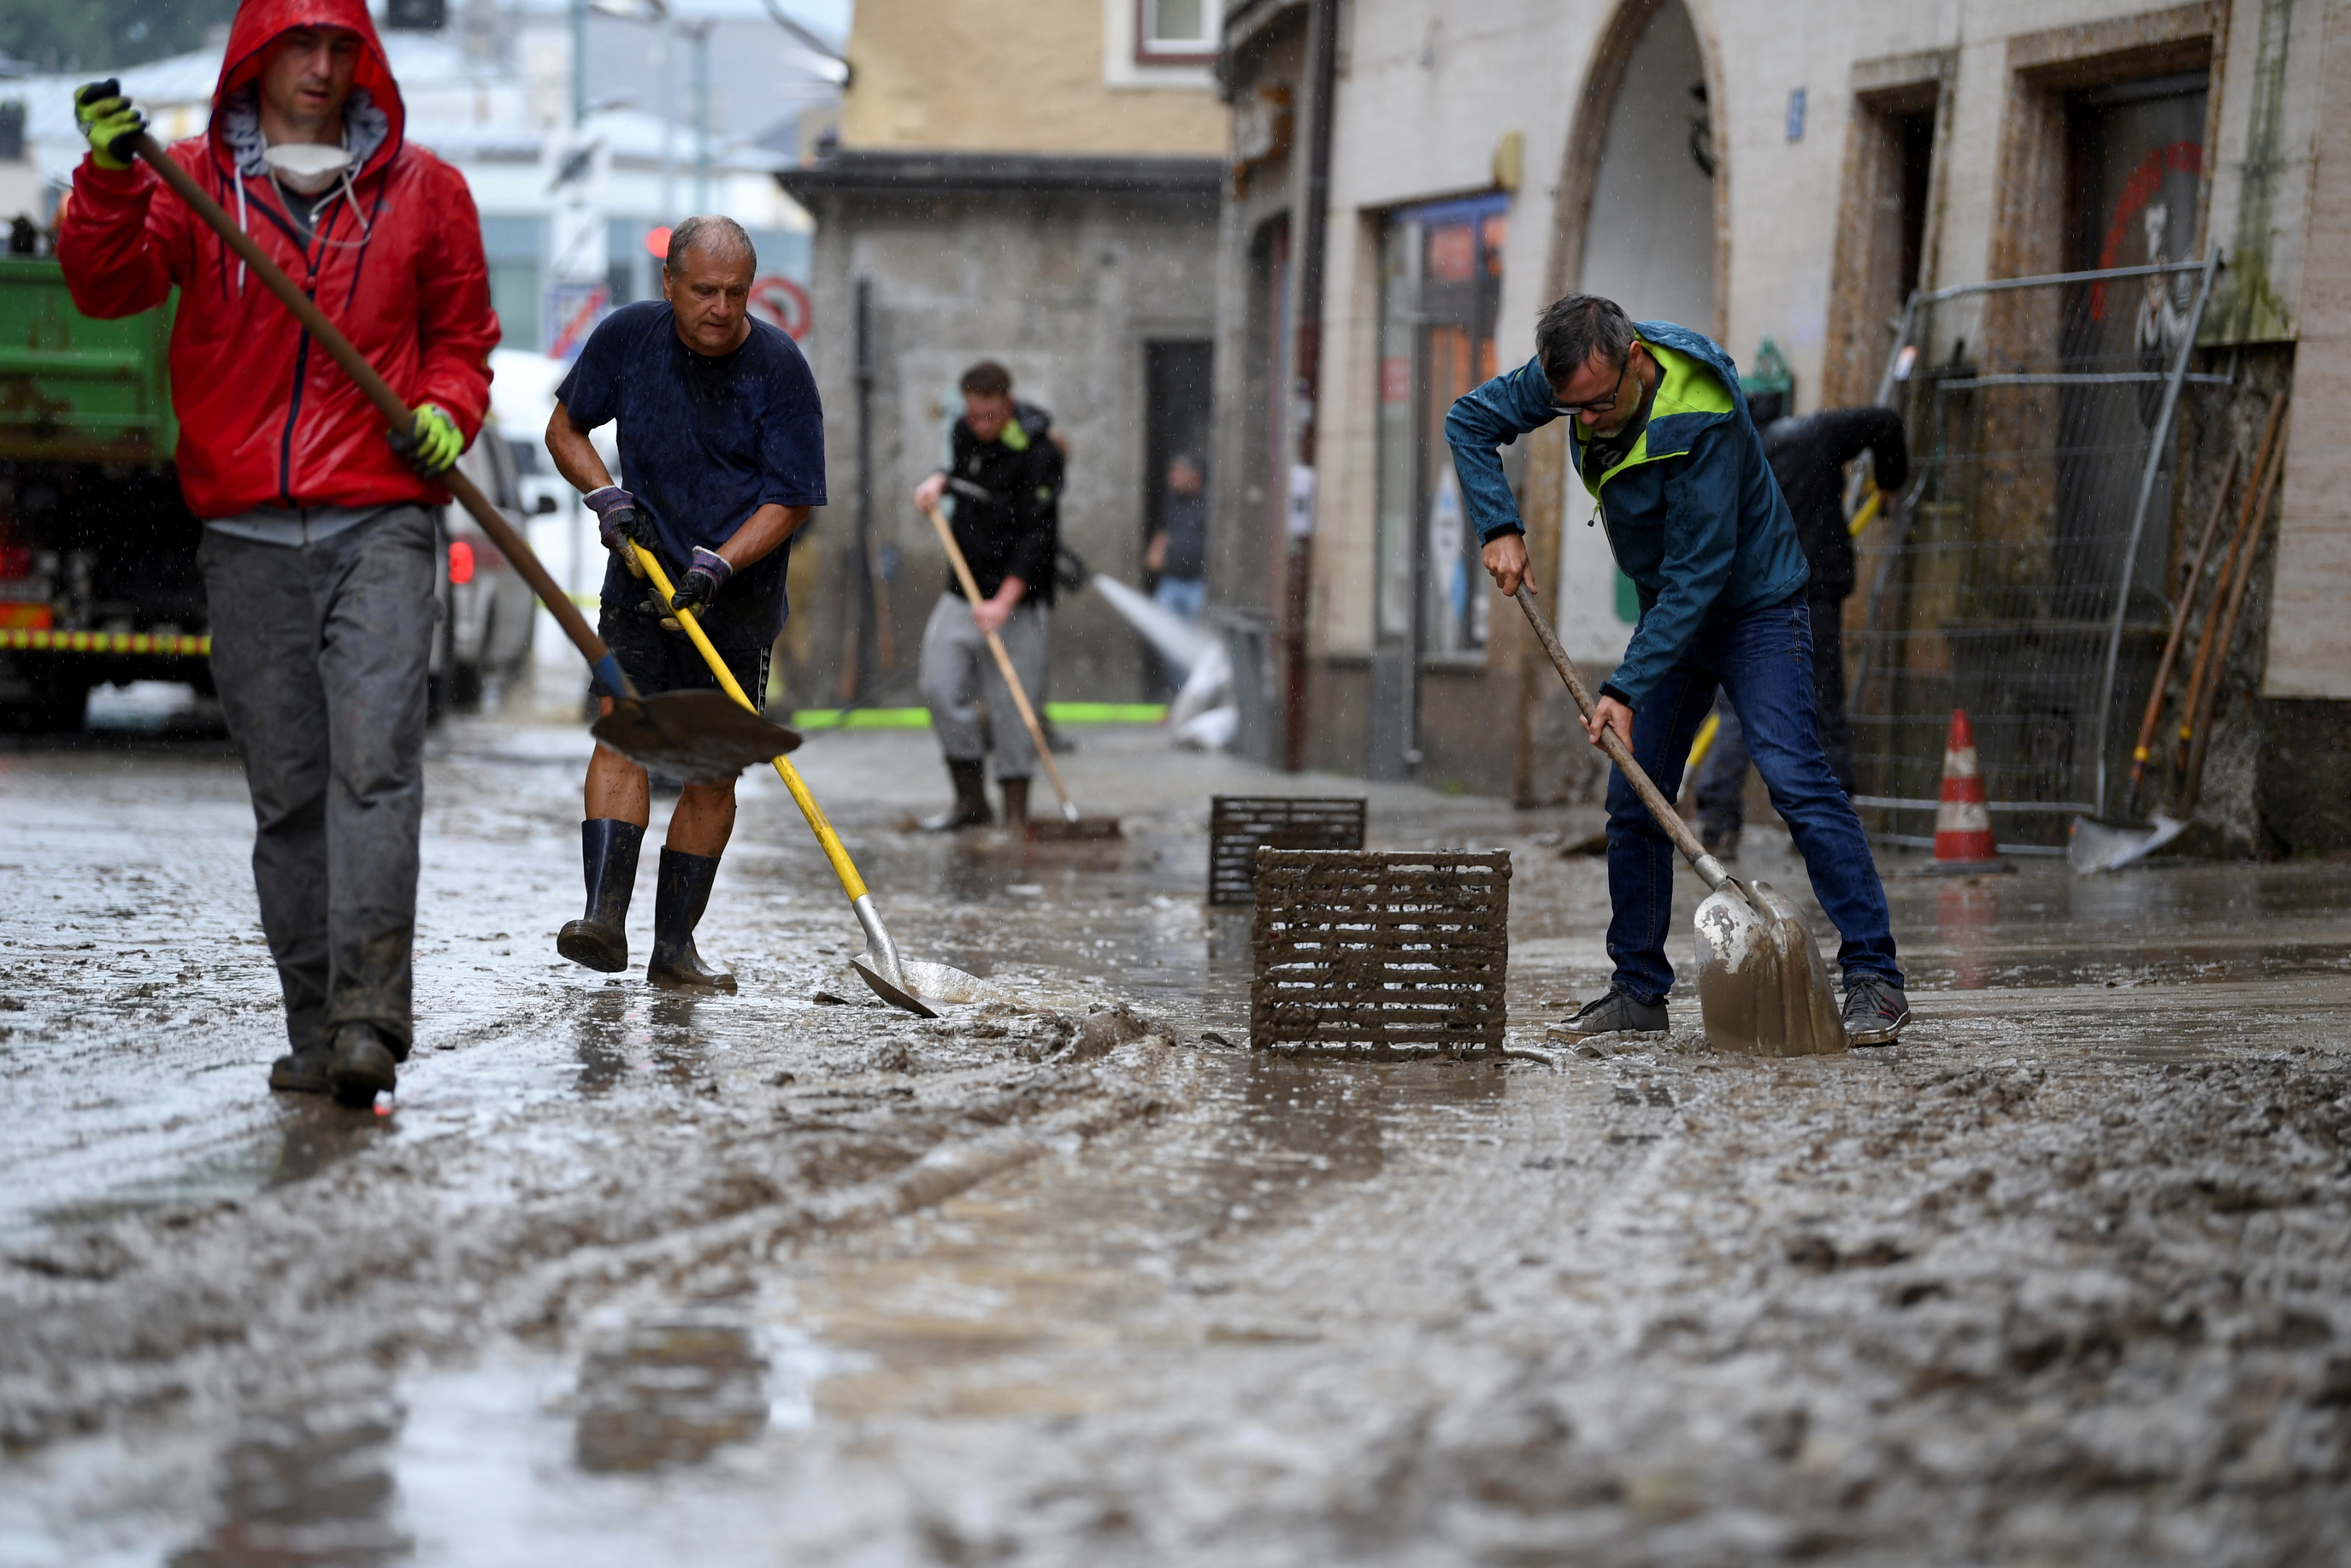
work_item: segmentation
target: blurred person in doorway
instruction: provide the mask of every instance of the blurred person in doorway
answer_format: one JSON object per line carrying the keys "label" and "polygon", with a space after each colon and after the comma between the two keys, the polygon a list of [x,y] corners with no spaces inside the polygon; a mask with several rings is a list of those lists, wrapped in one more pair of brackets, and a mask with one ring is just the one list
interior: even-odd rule
{"label": "blurred person in doorway", "polygon": [[179,478],[191,509],[206,523],[197,559],[211,609],[213,677],[245,768],[257,827],[252,862],[263,927],[280,981],[289,1051],[270,1068],[273,1090],[327,1093],[357,1107],[392,1089],[413,1043],[413,970],[428,667],[437,616],[435,508],[450,498],[439,480],[479,430],[489,405],[488,354],[497,340],[480,225],[465,179],[431,152],[404,141],[404,104],[363,0],[245,0],[232,22],[207,131],[167,151],[309,295],[413,409],[413,428],[388,438],[383,416],[225,242],[146,166],[109,151],[144,122],[111,79],[78,89],[76,117],[91,150],[77,170],[57,244],[64,277],[78,308],[97,319],[131,316],[179,297],[169,350]]}
{"label": "blurred person in doorway", "polygon": [[[1761,434],[1764,455],[1786,499],[1812,573],[1804,591],[1813,634],[1813,681],[1821,740],[1839,785],[1850,795],[1855,783],[1842,644],[1843,606],[1856,586],[1855,553],[1844,506],[1846,465],[1867,453],[1878,490],[1890,500],[1908,478],[1908,453],[1901,417],[1891,408],[1875,405],[1822,411],[1802,418],[1782,417],[1783,393],[1752,393],[1749,406]],[[1700,768],[1696,788],[1702,841],[1720,857],[1735,856],[1742,830],[1745,780],[1751,761],[1743,729],[1732,704],[1718,702],[1718,734]]]}
{"label": "blurred person in doorway", "polygon": [[[756,706],[764,706],[771,649],[789,614],[787,579],[792,540],[827,495],[821,406],[810,370],[792,340],[747,309],[758,259],[749,235],[730,218],[695,215],[675,226],[663,267],[663,298],[627,305],[598,325],[558,392],[545,442],[559,473],[583,493],[611,555],[602,586],[599,632],[640,694],[719,688],[714,671],[640,574],[632,545],[663,558],[678,608],[691,610],[737,683]],[[559,933],[558,953],[591,969],[614,973],[629,967],[625,923],[650,813],[650,779],[642,765],[599,745],[586,773],[582,846],[587,912]],[[671,989],[734,991],[734,977],[703,962],[694,940],[736,819],[736,780],[683,786],[661,850],[647,982]],[[625,489],[616,485],[589,434],[613,420]]]}
{"label": "blurred person in doorway", "polygon": [[929,831],[954,831],[992,823],[985,780],[991,755],[1008,827],[1025,823],[1029,781],[1037,765],[1034,743],[1021,722],[985,639],[991,631],[1001,640],[1030,703],[1042,714],[1057,575],[1058,504],[1064,474],[1063,451],[1046,410],[1013,400],[1011,373],[997,361],[982,361],[967,369],[958,383],[966,409],[952,427],[949,466],[926,477],[914,493],[917,506],[932,508],[953,497],[951,529],[983,599],[969,604],[952,569],[924,632],[919,682],[938,737],[955,795],[951,806],[922,824]]}
{"label": "blurred person in doorway", "polygon": [[[1165,477],[1158,527],[1147,543],[1144,558],[1144,569],[1156,575],[1152,592],[1155,602],[1187,622],[1196,623],[1204,613],[1206,597],[1205,570],[1208,511],[1208,499],[1204,471],[1196,458],[1181,453],[1170,461]],[[1158,690],[1170,695],[1181,689],[1188,671],[1154,650]]]}
{"label": "blurred person in doorway", "polygon": [[1204,472],[1199,463],[1189,455],[1178,455],[1170,463],[1165,476],[1159,528],[1145,546],[1144,565],[1157,579],[1154,592],[1155,601],[1188,622],[1197,622],[1205,609],[1205,570],[1208,505]]}

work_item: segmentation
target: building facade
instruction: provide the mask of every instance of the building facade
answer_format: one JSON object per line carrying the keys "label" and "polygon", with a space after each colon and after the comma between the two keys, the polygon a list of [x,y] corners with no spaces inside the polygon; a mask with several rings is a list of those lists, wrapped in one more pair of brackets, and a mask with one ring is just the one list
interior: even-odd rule
{"label": "building facade", "polygon": [[[1911,779],[1917,712],[1946,701],[2011,709],[2018,836],[2047,841],[2068,808],[2125,809],[2119,777],[2183,574],[2232,450],[2250,476],[2273,395],[2288,394],[2271,508],[2251,521],[2239,609],[2190,621],[2224,622],[2202,811],[2223,844],[2289,852],[2351,842],[2351,821],[2313,760],[2351,742],[2351,482],[2337,426],[2351,421],[2346,232],[2351,225],[2351,6],[2339,0],[2239,0],[2161,7],[2115,0],[1887,6],[1834,0],[1763,8],[1682,0],[1249,0],[1228,7],[1219,78],[1230,108],[1232,174],[1219,243],[1215,601],[1261,623],[1274,723],[1257,741],[1268,759],[1509,793],[1527,803],[1589,796],[1599,775],[1546,661],[1480,573],[1438,429],[1454,395],[1530,356],[1541,308],[1577,289],[1706,331],[1750,369],[1769,344],[1792,372],[1796,413],[1887,398],[1907,409],[1925,474],[1862,535],[1864,588],[1848,605],[1848,639],[1889,650],[1855,695],[1857,721],[1876,704],[1882,779]],[[1543,589],[1568,648],[1603,679],[1638,617],[1554,425],[1505,451]],[[2130,277],[1984,290],[1978,284],[2119,268]],[[1310,210],[1320,216],[1320,277],[1296,277]],[[1920,823],[1890,806],[1872,824],[1899,839]],[[2221,498],[2225,540],[2257,476]],[[2047,676],[2032,690],[1994,677],[2025,664]],[[1875,786],[1884,799],[1914,799],[1916,780]],[[1937,578],[1934,554],[1974,565]]]}
{"label": "building facade", "polygon": [[[1061,539],[1092,568],[1134,582],[1172,455],[1207,456],[1214,277],[1225,126],[1213,79],[1219,16],[1212,0],[1034,0],[982,8],[942,0],[861,7],[852,27],[838,136],[779,181],[817,219],[811,270],[817,326],[807,342],[827,406],[831,501],[795,568],[794,605],[804,632],[786,651],[795,702],[913,704],[918,638],[948,568],[910,491],[942,462],[963,369],[985,357],[1012,371],[1016,397],[1049,409],[1070,445]],[[1064,594],[1057,612],[1050,691],[1054,699],[1135,700],[1150,674],[1139,640],[1095,595]]]}

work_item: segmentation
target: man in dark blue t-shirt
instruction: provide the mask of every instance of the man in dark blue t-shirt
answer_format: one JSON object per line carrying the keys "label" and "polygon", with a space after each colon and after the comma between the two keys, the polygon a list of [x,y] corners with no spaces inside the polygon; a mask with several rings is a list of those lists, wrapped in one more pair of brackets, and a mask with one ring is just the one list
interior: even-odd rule
{"label": "man in dark blue t-shirt", "polygon": [[[807,363],[788,336],[747,313],[757,258],[747,235],[730,219],[697,215],[674,229],[664,269],[664,301],[628,305],[600,324],[559,388],[546,442],[559,471],[584,493],[611,554],[603,583],[599,631],[640,693],[716,687],[705,661],[635,573],[630,542],[642,543],[663,559],[681,608],[692,608],[741,688],[757,703],[764,701],[769,652],[788,613],[786,582],[791,538],[826,497],[821,405]],[[583,834],[587,914],[561,929],[558,952],[591,968],[613,973],[628,967],[625,919],[651,805],[646,771],[618,753],[599,746],[587,770]],[[649,982],[681,988],[734,990],[732,976],[704,965],[692,940],[736,818],[734,780],[684,787],[661,855]],[[615,485],[588,433],[615,419],[625,491]]]}

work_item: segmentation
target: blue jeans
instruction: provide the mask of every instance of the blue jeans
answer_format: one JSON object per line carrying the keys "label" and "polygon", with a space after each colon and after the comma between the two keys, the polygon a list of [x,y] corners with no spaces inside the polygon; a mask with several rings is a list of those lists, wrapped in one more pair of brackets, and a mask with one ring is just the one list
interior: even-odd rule
{"label": "blue jeans", "polygon": [[[1741,722],[1752,759],[1806,863],[1814,894],[1843,936],[1838,958],[1847,986],[1866,974],[1902,985],[1884,891],[1858,820],[1832,771],[1818,732],[1808,606],[1801,594],[1775,604],[1709,616],[1680,660],[1661,679],[1634,719],[1633,754],[1669,800],[1677,796],[1691,744],[1720,688]],[[1607,795],[1608,873],[1613,912],[1606,939],[1616,987],[1645,1004],[1662,1000],[1675,977],[1666,955],[1677,851],[1620,773],[1612,768]]]}
{"label": "blue jeans", "polygon": [[1198,621],[1205,608],[1205,580],[1200,578],[1180,578],[1169,576],[1161,578],[1156,585],[1154,595],[1155,601],[1187,621]]}

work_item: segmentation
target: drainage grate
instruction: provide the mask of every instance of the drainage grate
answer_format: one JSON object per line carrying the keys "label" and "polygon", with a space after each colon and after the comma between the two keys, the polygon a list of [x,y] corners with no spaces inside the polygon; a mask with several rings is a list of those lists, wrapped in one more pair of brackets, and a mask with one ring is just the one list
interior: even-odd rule
{"label": "drainage grate", "polygon": [[1499,1053],[1504,1042],[1510,870],[1509,852],[1298,851],[1267,848],[1257,854],[1250,1036],[1252,1048],[1294,1054],[1332,1054],[1384,1061],[1479,1051]]}
{"label": "drainage grate", "polygon": [[1246,904],[1254,902],[1253,860],[1259,846],[1302,850],[1361,850],[1364,840],[1365,801],[1361,798],[1308,798],[1225,796],[1212,797],[1208,903],[1212,904]]}

